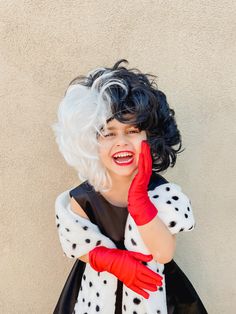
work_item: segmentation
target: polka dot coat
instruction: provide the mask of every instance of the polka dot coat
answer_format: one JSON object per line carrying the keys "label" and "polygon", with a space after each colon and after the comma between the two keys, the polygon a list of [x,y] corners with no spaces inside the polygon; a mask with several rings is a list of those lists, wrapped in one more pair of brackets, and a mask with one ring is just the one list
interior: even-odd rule
{"label": "polka dot coat", "polygon": [[[70,202],[69,191],[65,191],[58,196],[55,203],[56,219],[57,228],[60,241],[64,254],[69,258],[75,259],[87,253],[97,246],[102,245],[111,248],[117,247],[114,242],[103,234],[102,234],[97,225],[73,212],[70,206]],[[74,314],[88,314],[97,313],[108,314],[115,313],[115,309],[117,282],[117,278],[113,275],[107,272],[96,272],[87,262],[81,283],[80,289],[74,309]],[[154,189],[148,192],[151,201],[157,207],[159,217],[166,225],[172,234],[184,231],[190,231],[194,229],[195,224],[190,201],[186,195],[182,192],[180,187],[173,183],[167,183],[158,186]],[[150,295],[149,299],[144,298],[127,287],[123,284],[122,313],[140,314],[167,313],[165,282],[165,277],[163,273],[164,265],[159,263],[153,259],[151,262],[146,263],[147,267],[163,276],[163,286],[154,292],[147,291]],[[145,254],[150,254],[139,233],[134,221],[130,215],[128,215],[125,228],[125,236],[124,243],[127,250],[136,251]]]}

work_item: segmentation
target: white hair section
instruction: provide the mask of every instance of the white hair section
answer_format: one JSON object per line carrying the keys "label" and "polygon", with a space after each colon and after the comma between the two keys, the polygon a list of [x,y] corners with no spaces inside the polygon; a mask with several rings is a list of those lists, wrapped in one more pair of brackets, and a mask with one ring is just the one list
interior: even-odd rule
{"label": "white hair section", "polygon": [[112,117],[112,104],[111,99],[107,91],[111,85],[119,85],[127,93],[128,89],[122,80],[111,78],[115,71],[111,72],[103,68],[99,68],[92,71],[87,74],[93,76],[101,70],[105,72],[96,79],[95,79],[91,87],[84,86],[78,83],[69,86],[64,97],[59,105],[57,117],[58,121],[52,125],[53,129],[59,149],[68,164],[76,169],[81,182],[87,180],[94,186],[95,190],[106,191],[111,187],[112,182],[108,173],[100,161],[98,153],[98,149],[99,145],[97,139],[97,134],[100,133],[101,128],[105,126],[108,119]]}

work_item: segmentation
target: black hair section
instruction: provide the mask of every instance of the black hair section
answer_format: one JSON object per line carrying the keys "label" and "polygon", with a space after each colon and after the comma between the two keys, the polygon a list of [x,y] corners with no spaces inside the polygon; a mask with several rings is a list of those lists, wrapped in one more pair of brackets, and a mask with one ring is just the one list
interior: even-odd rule
{"label": "black hair section", "polygon": [[[106,72],[112,72],[111,76],[100,81],[98,88],[99,90],[108,80],[111,81],[117,79],[121,81],[127,87],[127,91],[119,85],[115,83],[107,87],[106,92],[112,100],[112,109],[113,118],[122,123],[131,124],[137,127],[141,130],[145,130],[147,134],[147,140],[150,146],[153,160],[153,171],[157,173],[166,170],[169,166],[173,168],[176,162],[177,154],[181,153],[182,143],[180,131],[178,129],[175,118],[175,111],[169,107],[166,96],[163,92],[159,90],[155,81],[156,76],[146,73],[141,73],[137,68],[128,69],[119,64],[129,62],[125,59],[121,59],[115,63],[112,68],[103,68],[92,75],[88,76],[79,76],[70,82],[69,86],[79,83],[90,88],[96,79]],[[179,146],[174,148],[177,144]]]}

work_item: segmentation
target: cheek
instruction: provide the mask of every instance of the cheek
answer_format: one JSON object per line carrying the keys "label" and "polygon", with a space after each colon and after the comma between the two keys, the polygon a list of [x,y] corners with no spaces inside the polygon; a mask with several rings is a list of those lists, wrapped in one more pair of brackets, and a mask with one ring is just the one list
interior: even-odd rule
{"label": "cheek", "polygon": [[141,144],[143,140],[147,140],[146,132],[143,132],[140,137],[136,140],[136,144],[135,147],[136,145],[136,150],[138,154],[141,152]]}
{"label": "cheek", "polygon": [[105,160],[107,158],[108,158],[110,151],[110,145],[106,144],[108,143],[103,143],[99,146],[98,151],[98,155],[101,161],[102,159],[102,161]]}

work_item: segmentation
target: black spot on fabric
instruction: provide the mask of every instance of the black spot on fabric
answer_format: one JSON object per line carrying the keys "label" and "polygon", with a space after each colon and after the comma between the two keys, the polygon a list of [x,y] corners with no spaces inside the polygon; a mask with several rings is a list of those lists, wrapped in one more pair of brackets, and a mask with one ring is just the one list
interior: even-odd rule
{"label": "black spot on fabric", "polygon": [[72,245],[73,250],[74,249],[75,249],[77,245],[74,243]]}
{"label": "black spot on fabric", "polygon": [[90,239],[86,239],[85,241],[86,243],[90,243],[91,242]]}
{"label": "black spot on fabric", "polygon": [[157,314],[161,314],[161,311],[159,310],[157,310]]}
{"label": "black spot on fabric", "polygon": [[96,246],[97,246],[101,244],[101,240],[99,240],[96,242]]}
{"label": "black spot on fabric", "polygon": [[123,309],[124,307],[124,311],[126,311],[126,305],[124,303]]}
{"label": "black spot on fabric", "polygon": [[99,312],[100,310],[100,308],[97,304],[96,306],[96,311]]}
{"label": "black spot on fabric", "polygon": [[88,307],[92,306],[91,305],[91,302],[88,302]]}
{"label": "black spot on fabric", "polygon": [[159,287],[159,291],[163,291],[163,287]]}
{"label": "black spot on fabric", "polygon": [[92,287],[93,285],[91,281],[89,283],[89,287]]}
{"label": "black spot on fabric", "polygon": [[159,195],[153,195],[154,200],[155,199],[159,197]]}
{"label": "black spot on fabric", "polygon": [[190,209],[191,208],[187,207],[187,210],[190,211]]}
{"label": "black spot on fabric", "polygon": [[169,200],[165,203],[169,204],[172,204],[170,200]]}
{"label": "black spot on fabric", "polygon": [[135,311],[133,311],[133,314],[137,314],[137,312]]}
{"label": "black spot on fabric", "polygon": [[184,231],[184,228],[182,228],[178,231],[180,232]]}
{"label": "black spot on fabric", "polygon": [[172,199],[176,201],[180,198],[177,196],[173,196]]}
{"label": "black spot on fabric", "polygon": [[156,271],[159,273],[159,269],[158,267]]}
{"label": "black spot on fabric", "polygon": [[188,214],[185,213],[185,218],[188,218]]}
{"label": "black spot on fabric", "polygon": [[135,246],[138,244],[131,238],[131,243]]}
{"label": "black spot on fabric", "polygon": [[82,285],[80,288],[81,292],[82,290]]}
{"label": "black spot on fabric", "polygon": [[102,281],[105,283],[103,284],[107,284],[107,280]]}
{"label": "black spot on fabric", "polygon": [[96,273],[99,275],[97,276],[100,276],[100,272]]}
{"label": "black spot on fabric", "polygon": [[170,188],[168,187],[166,187],[166,191],[170,191]]}
{"label": "black spot on fabric", "polygon": [[126,292],[125,290],[125,295],[128,296],[127,290]]}
{"label": "black spot on fabric", "polygon": [[82,301],[85,302],[85,299],[83,297]]}
{"label": "black spot on fabric", "polygon": [[60,224],[58,222],[57,227],[58,229],[60,225]]}
{"label": "black spot on fabric", "polygon": [[176,222],[175,221],[171,221],[169,224],[170,229],[171,228],[175,226],[176,224]]}
{"label": "black spot on fabric", "polygon": [[75,256],[73,255],[70,256],[73,258],[75,258]]}
{"label": "black spot on fabric", "polygon": [[83,278],[85,281],[86,279],[86,275],[84,273]]}
{"label": "black spot on fabric", "polygon": [[128,228],[130,232],[132,229],[131,225],[129,223]]}
{"label": "black spot on fabric", "polygon": [[193,228],[193,226],[191,226],[188,230],[194,229]]}
{"label": "black spot on fabric", "polygon": [[133,300],[134,304],[138,305],[139,303],[140,305],[141,300],[137,298],[134,298]]}
{"label": "black spot on fabric", "polygon": [[176,211],[180,211],[179,210],[176,206],[175,209]]}
{"label": "black spot on fabric", "polygon": [[56,215],[56,218],[59,219],[59,217],[60,216]]}
{"label": "black spot on fabric", "polygon": [[86,226],[84,226],[83,229],[86,230],[89,228]]}
{"label": "black spot on fabric", "polygon": [[77,223],[80,221],[76,220],[76,224]]}
{"label": "black spot on fabric", "polygon": [[100,296],[101,295],[97,292],[96,294],[98,298]]}
{"label": "black spot on fabric", "polygon": [[71,231],[67,228],[64,229],[68,232]]}
{"label": "black spot on fabric", "polygon": [[146,266],[147,264],[148,266],[148,263],[144,261],[142,261],[142,264]]}

